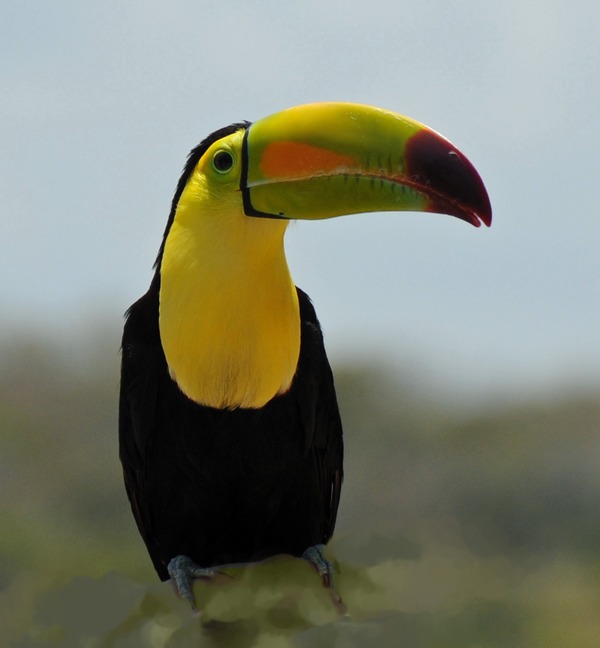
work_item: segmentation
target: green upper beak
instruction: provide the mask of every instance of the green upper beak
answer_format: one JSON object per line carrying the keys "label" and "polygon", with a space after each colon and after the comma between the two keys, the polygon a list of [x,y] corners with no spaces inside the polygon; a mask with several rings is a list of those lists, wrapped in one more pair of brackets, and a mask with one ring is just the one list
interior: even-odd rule
{"label": "green upper beak", "polygon": [[399,114],[364,105],[345,103],[318,103],[295,107],[257,121],[248,128],[244,137],[241,187],[246,215],[275,218],[320,219],[353,213],[383,211],[424,211],[450,214],[478,226],[483,222],[489,226],[492,218],[490,201],[482,180],[473,166],[453,144],[426,126]]}

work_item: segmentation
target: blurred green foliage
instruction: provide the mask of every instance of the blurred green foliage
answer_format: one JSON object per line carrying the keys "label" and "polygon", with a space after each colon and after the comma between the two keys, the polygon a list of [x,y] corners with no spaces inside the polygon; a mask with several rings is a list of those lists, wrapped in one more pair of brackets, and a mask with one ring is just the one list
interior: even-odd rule
{"label": "blurred green foliage", "polygon": [[597,647],[600,635],[600,402],[594,393],[464,410],[412,390],[410,378],[376,366],[334,366],[346,437],[346,477],[337,531],[329,550],[339,567],[339,587],[351,616],[341,620],[307,564],[282,557],[247,570],[233,570],[228,585],[198,585],[198,595],[205,605],[207,623],[201,624],[173,594],[168,585],[158,583],[133,521],[122,485],[117,444],[118,336],[103,332],[70,344],[24,335],[5,340],[0,351],[0,473],[2,520],[0,543],[0,645],[181,646],[198,645],[255,646],[423,646],[488,648]]}

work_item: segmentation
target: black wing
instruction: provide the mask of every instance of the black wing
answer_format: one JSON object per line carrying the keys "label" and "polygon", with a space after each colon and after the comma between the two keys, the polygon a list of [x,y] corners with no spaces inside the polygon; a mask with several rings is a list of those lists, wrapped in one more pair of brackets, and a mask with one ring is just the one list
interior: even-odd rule
{"label": "black wing", "polygon": [[300,410],[305,418],[303,425],[306,434],[305,451],[313,454],[319,480],[319,490],[323,495],[323,518],[322,543],[326,543],[333,534],[339,505],[343,478],[343,433],[332,373],[325,350],[322,332],[313,306],[308,296],[298,288],[302,326],[302,339],[301,354],[293,388],[297,390]]}
{"label": "black wing", "polygon": [[156,412],[158,399],[160,366],[164,359],[158,329],[158,296],[151,288],[146,295],[133,304],[127,313],[122,342],[122,349],[119,416],[119,450],[126,490],[137,525],[161,580],[170,578],[156,548],[151,516],[151,502],[145,487],[148,481],[148,459],[156,433]]}

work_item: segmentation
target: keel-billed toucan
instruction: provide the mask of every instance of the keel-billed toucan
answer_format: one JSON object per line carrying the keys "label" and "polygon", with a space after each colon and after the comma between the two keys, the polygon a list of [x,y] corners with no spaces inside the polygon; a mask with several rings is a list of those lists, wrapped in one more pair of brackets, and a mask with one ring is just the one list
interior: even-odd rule
{"label": "keel-billed toucan", "polygon": [[480,177],[465,156],[439,134],[404,116],[369,106],[341,103],[318,103],[291,108],[255,122],[236,123],[213,133],[192,150],[177,186],[150,288],[128,311],[123,335],[120,404],[120,451],[126,487],[135,519],[161,580],[173,578],[181,594],[193,602],[192,577],[211,577],[215,566],[259,560],[280,553],[309,558],[330,585],[331,567],[320,551],[333,534],[342,481],[342,430],[331,371],[325,352],[321,330],[309,297],[294,285],[286,262],[283,240],[289,219],[317,220],[351,213],[406,210],[447,213],[477,226],[491,223],[491,205]]}

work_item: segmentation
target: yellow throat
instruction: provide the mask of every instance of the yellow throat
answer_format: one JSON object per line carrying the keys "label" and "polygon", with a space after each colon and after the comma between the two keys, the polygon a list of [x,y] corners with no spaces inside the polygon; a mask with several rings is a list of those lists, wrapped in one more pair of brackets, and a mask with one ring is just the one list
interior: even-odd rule
{"label": "yellow throat", "polygon": [[[300,323],[298,298],[285,258],[283,240],[288,221],[248,217],[244,214],[240,192],[233,189],[236,174],[221,181],[211,172],[210,160],[216,146],[224,147],[220,140],[201,159],[182,193],[166,240],[160,268],[161,278],[159,320],[161,340],[171,375],[185,395],[200,404],[218,408],[260,408],[275,396],[288,390],[296,370],[300,348]],[[239,132],[230,137],[236,145],[243,135]]]}

